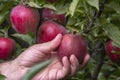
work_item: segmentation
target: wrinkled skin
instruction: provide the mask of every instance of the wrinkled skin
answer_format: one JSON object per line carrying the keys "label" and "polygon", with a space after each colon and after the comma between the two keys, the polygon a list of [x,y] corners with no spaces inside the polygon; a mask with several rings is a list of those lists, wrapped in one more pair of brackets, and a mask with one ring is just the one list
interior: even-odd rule
{"label": "wrinkled skin", "polygon": [[[59,34],[51,41],[46,43],[38,44],[34,45],[26,50],[22,53],[20,53],[22,54],[15,59],[15,60],[0,64],[0,70],[1,74],[5,75],[7,78],[7,80],[21,80],[21,79],[30,68],[36,64],[40,62],[42,62],[49,59],[53,59],[53,61],[46,67],[48,68],[46,68],[37,74],[32,80],[59,80],[69,76],[69,77],[74,75],[78,70],[83,68],[85,66],[89,59],[89,55],[87,54],[82,64],[79,64],[79,63],[76,57],[73,55],[70,56],[70,60],[69,61],[67,57],[63,57],[62,61],[60,61],[56,53],[58,52],[53,52],[59,45],[60,44],[62,39],[62,35],[60,34]],[[8,68],[9,65],[9,70]]]}

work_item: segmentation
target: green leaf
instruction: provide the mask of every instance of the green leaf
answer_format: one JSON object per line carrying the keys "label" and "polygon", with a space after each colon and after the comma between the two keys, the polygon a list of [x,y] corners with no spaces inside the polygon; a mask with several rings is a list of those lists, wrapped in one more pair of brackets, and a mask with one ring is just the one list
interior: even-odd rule
{"label": "green leaf", "polygon": [[22,80],[30,80],[39,72],[49,65],[51,61],[49,60],[50,61],[46,61],[37,65],[33,66],[23,77]]}
{"label": "green leaf", "polygon": [[113,43],[116,47],[120,47],[120,32],[119,28],[111,24],[106,27],[104,27],[104,29],[106,33],[108,36],[108,38],[109,36],[112,41],[113,39]]}
{"label": "green leaf", "polygon": [[73,0],[70,5],[69,9],[69,13],[72,17],[73,16],[76,10],[79,0]]}
{"label": "green leaf", "polygon": [[29,2],[28,5],[35,8],[41,8],[41,5],[34,2]]}
{"label": "green leaf", "polygon": [[120,13],[120,4],[115,2],[112,2],[106,5],[106,6],[110,8],[111,9],[112,9],[118,13],[119,15]]}
{"label": "green leaf", "polygon": [[12,35],[13,36],[19,38],[29,43],[29,45],[33,45],[31,44],[35,41],[34,40],[30,35],[26,34],[21,34],[17,33]]}
{"label": "green leaf", "polygon": [[93,7],[95,7],[98,11],[99,9],[99,0],[86,0],[87,3]]}
{"label": "green leaf", "polygon": [[50,4],[46,4],[44,5],[43,6],[43,7],[48,8],[55,10],[57,9],[52,5]]}
{"label": "green leaf", "polygon": [[0,74],[0,80],[5,80],[6,77],[5,76]]}

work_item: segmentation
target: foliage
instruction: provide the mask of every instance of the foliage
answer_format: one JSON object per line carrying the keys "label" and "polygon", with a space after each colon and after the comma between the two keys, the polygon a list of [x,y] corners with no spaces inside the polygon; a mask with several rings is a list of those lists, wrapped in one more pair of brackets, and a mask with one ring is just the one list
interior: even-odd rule
{"label": "foliage", "polygon": [[[45,0],[28,0],[28,3],[27,1],[23,3],[27,3],[29,6],[37,8],[39,10],[40,10],[45,7],[47,7],[55,10],[56,13],[66,13],[66,16],[68,16],[68,20],[66,26],[66,27],[70,33],[81,33],[87,41],[88,45],[89,52],[91,56],[91,58],[89,62],[85,68],[81,71],[71,78],[71,80],[120,80],[120,67],[116,64],[110,61],[110,59],[106,55],[105,46],[108,40],[112,39],[114,42],[113,44],[118,47],[120,47],[120,18],[119,20],[120,14],[120,1],[118,0],[58,0],[57,2],[53,3],[46,2]],[[25,35],[22,35],[17,33],[12,29],[11,24],[9,18],[10,12],[13,7],[23,2],[22,1],[22,0],[0,0],[0,37],[2,37],[6,35],[7,33],[7,36],[16,40],[17,44],[17,50],[15,56],[14,54],[15,57],[19,55],[21,51],[22,51],[31,45],[35,44],[36,36],[35,34],[29,33]]]}

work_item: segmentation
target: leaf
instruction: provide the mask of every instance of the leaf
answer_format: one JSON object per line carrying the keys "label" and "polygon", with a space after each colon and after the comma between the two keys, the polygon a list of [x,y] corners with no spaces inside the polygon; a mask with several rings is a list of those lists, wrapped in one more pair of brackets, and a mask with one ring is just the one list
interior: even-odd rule
{"label": "leaf", "polygon": [[99,0],[86,0],[87,3],[93,7],[95,7],[98,11],[99,9]]}
{"label": "leaf", "polygon": [[16,33],[16,34],[11,35],[18,38],[19,38],[29,43],[29,45],[33,45],[32,44],[34,40],[30,35],[26,34],[27,35],[23,34]]}
{"label": "leaf", "polygon": [[44,62],[34,66],[23,76],[22,80],[30,80],[39,72],[46,67],[47,67],[48,63],[49,65],[51,61],[46,61]]}
{"label": "leaf", "polygon": [[80,0],[73,0],[70,5],[69,9],[69,13],[72,17],[73,16],[76,10],[77,5],[79,1]]}
{"label": "leaf", "polygon": [[5,80],[6,77],[5,76],[0,74],[0,80]]}
{"label": "leaf", "polygon": [[28,5],[35,8],[41,8],[41,5],[33,2],[29,2]]}
{"label": "leaf", "polygon": [[120,32],[119,28],[111,24],[106,27],[104,27],[104,29],[106,33],[110,38],[112,40],[113,40],[114,47],[115,46],[120,48]]}
{"label": "leaf", "polygon": [[110,8],[111,9],[112,9],[118,13],[119,15],[120,13],[120,4],[115,2],[112,2],[106,5],[106,6]]}
{"label": "leaf", "polygon": [[50,4],[46,4],[44,5],[43,6],[43,7],[48,8],[55,10],[57,9],[52,5]]}

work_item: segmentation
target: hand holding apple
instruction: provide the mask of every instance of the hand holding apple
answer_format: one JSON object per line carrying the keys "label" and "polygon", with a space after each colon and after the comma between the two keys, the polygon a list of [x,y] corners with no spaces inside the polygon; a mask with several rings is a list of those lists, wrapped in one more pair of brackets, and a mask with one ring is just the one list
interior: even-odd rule
{"label": "hand holding apple", "polygon": [[[84,59],[82,64],[79,64],[79,62],[75,56],[73,55],[70,56],[70,59],[66,58],[68,57],[64,57],[63,56],[62,61],[60,61],[57,55],[58,55],[56,51],[55,53],[54,50],[56,50],[56,49],[60,44],[62,39],[62,35],[60,34],[58,34],[53,40],[45,43],[39,44],[34,45],[26,50],[22,53],[20,53],[22,54],[15,59],[16,60],[11,61],[1,64],[0,65],[0,70],[1,74],[5,75],[7,80],[21,80],[21,79],[26,72],[33,66],[36,64],[40,63],[41,62],[49,59],[53,59],[52,63],[50,65],[49,64],[47,68],[43,70],[34,77],[33,80],[56,80],[63,79],[65,77],[69,76],[73,76],[79,69],[83,68],[88,61],[89,59],[89,55],[87,54]],[[9,65],[9,69],[8,67]]]}
{"label": "hand holding apple", "polygon": [[82,63],[82,62],[84,58],[87,53],[87,45],[85,41],[81,35],[79,34],[68,34],[64,35],[61,43],[58,49],[58,52],[59,56],[61,59],[65,56],[69,57],[73,54],[76,56],[80,63]]}

